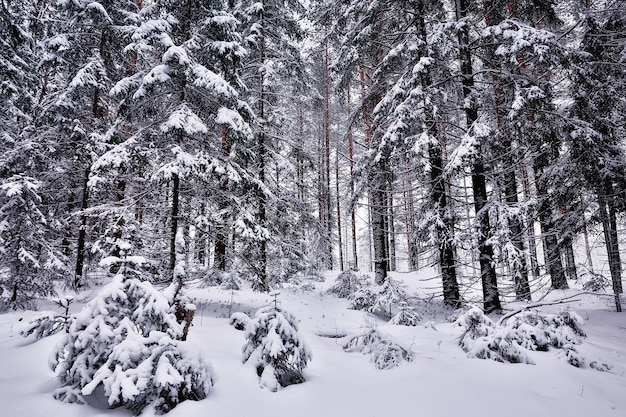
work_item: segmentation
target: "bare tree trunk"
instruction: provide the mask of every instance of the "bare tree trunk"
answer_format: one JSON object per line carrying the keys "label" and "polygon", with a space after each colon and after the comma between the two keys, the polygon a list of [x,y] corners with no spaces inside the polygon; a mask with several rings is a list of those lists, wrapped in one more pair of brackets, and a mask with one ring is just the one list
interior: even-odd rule
{"label": "bare tree trunk", "polygon": [[566,277],[571,280],[576,280],[578,279],[572,240],[572,238],[568,236],[569,237],[564,238],[561,244],[561,246],[563,249],[565,260],[565,269]]}
{"label": "bare tree trunk", "polygon": [[[351,213],[351,223],[352,245],[353,269],[358,270],[357,236],[356,225],[355,202],[352,202],[350,211]],[[352,130],[350,125],[348,132],[348,141],[350,165],[350,195],[351,201],[354,197],[354,148]],[[347,111],[349,119],[352,113],[350,91],[350,86],[347,87],[347,103],[348,107]]]}
{"label": "bare tree trunk", "polygon": [[176,235],[178,230],[179,218],[179,207],[180,185],[180,179],[178,174],[172,174],[172,202],[171,213],[170,236],[170,260],[169,267],[170,271],[174,271],[176,264]]}
{"label": "bare tree trunk", "polygon": [[[531,271],[534,282],[539,278],[539,270],[537,250],[535,236],[535,220],[532,214],[528,214],[526,218],[527,240],[528,243]],[[525,197],[527,200],[531,198],[531,190],[530,181],[528,175],[528,169],[525,163],[522,163],[522,183]]]}
{"label": "bare tree trunk", "polygon": [[[324,121],[324,136],[325,158],[324,162],[325,178],[324,190],[325,190],[324,200],[326,217],[325,222],[328,245],[327,249],[328,263],[328,268],[333,269],[333,227],[331,219],[332,205],[330,178],[330,128],[330,86],[329,65],[328,44],[325,42],[324,59]],[[339,229],[339,234],[341,233]]]}
{"label": "bare tree trunk", "polygon": [[[213,264],[214,269],[225,272],[227,268],[228,229],[226,220],[222,218],[222,221],[217,225],[215,238]],[[225,195],[228,190],[228,182],[225,178],[220,181],[220,193],[218,205],[218,212],[222,213],[225,212],[228,206]],[[230,152],[230,146],[228,142],[228,134],[226,125],[223,125],[221,139],[222,140],[221,147],[222,155],[226,158]]]}
{"label": "bare tree trunk", "polygon": [[619,250],[617,241],[614,241],[611,231],[610,209],[609,204],[604,194],[604,190],[598,190],[598,200],[601,220],[602,220],[605,242],[606,247],[609,260],[609,266],[611,274],[614,297],[617,312],[621,312],[622,310],[620,295],[621,279],[621,269],[619,263]]}
{"label": "bare tree trunk", "polygon": [[388,205],[387,224],[388,247],[389,265],[389,271],[396,271],[397,268],[396,263],[396,253],[395,230],[395,226],[394,215],[395,217],[393,202],[393,192],[391,184],[389,186],[389,191],[387,194]]}
{"label": "bare tree trunk", "polygon": [[[490,225],[487,205],[488,201],[485,174],[485,169],[479,144],[478,143],[472,167],[471,175],[478,236],[479,260],[483,293],[483,305],[486,313],[501,309],[496,273],[493,263],[493,248],[488,241],[490,234]],[[472,59],[469,47],[469,36],[467,26],[463,26],[458,32],[458,36],[461,64],[461,72],[463,76],[463,98],[471,103],[464,106],[468,130],[471,131],[478,118],[478,111],[476,103],[472,96],[472,92],[474,85]],[[465,0],[456,0],[456,12],[457,22],[466,18],[468,5]]]}
{"label": "bare tree trunk", "polygon": [[90,167],[87,167],[84,172],[83,185],[81,203],[81,210],[79,234],[78,236],[76,261],[73,285],[74,291],[82,286],[83,271],[84,265],[86,238],[87,216],[86,211],[88,207],[89,197],[89,189],[88,184],[90,172]]}
{"label": "bare tree trunk", "polygon": [[[257,289],[263,292],[269,291],[269,285],[267,277],[267,242],[264,236],[259,243],[259,263],[257,271],[258,282]],[[259,181],[262,185],[266,183],[266,162],[267,153],[265,141],[265,126],[261,125],[258,136]],[[263,229],[267,229],[267,198],[264,192],[259,189],[259,201],[258,216],[259,226]],[[264,85],[264,74],[262,71],[259,76],[259,111],[258,116],[262,121],[265,120],[265,108],[264,104],[266,99]],[[260,62],[265,65],[265,23],[262,15],[260,29],[261,33],[260,40]]]}
{"label": "bare tree trunk", "polygon": [[340,189],[339,166],[339,141],[336,142],[335,157],[335,171],[336,193],[336,210],[337,220],[338,240],[339,262],[339,268],[342,272],[344,269],[344,263],[342,235],[341,215],[340,196]]}

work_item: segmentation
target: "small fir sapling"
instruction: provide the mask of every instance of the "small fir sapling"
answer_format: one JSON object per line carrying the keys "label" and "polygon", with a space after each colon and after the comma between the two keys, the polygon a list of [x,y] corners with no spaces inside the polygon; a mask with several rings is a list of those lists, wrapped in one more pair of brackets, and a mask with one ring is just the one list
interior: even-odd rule
{"label": "small fir sapling", "polygon": [[353,270],[347,270],[340,273],[336,279],[335,284],[328,289],[328,293],[333,294],[340,298],[348,298],[363,286],[362,281]]}
{"label": "small fir sapling", "polygon": [[243,347],[243,361],[254,364],[262,387],[274,392],[286,386],[304,382],[302,372],[312,358],[312,354],[298,330],[296,319],[289,313],[278,306],[278,291],[273,291],[269,294],[275,297],[274,302],[270,305],[260,309],[256,312],[255,316],[248,324],[245,331],[246,343]]}
{"label": "small fir sapling", "polygon": [[69,307],[73,300],[72,296],[54,300],[57,305],[65,310],[63,314],[57,314],[53,312],[43,312],[37,315],[22,327],[19,332],[23,337],[27,338],[31,337],[37,340],[47,337],[65,330],[67,331],[73,319],[69,314]]}
{"label": "small fir sapling", "polygon": [[[106,260],[105,265],[115,262],[119,264],[118,273],[108,285],[76,315],[65,337],[54,350],[50,358],[50,365],[63,385],[55,393],[55,398],[68,402],[84,402],[83,396],[92,395],[98,386],[102,386],[110,407],[124,406],[136,415],[147,407],[152,407],[156,413],[165,413],[186,399],[199,400],[206,397],[215,380],[214,372],[199,350],[182,341],[186,327],[177,320],[175,299],[155,289],[149,282],[141,281],[138,264],[144,261],[139,257],[126,256],[127,246],[122,249],[121,258]],[[166,292],[175,296],[179,284],[174,282]],[[175,271],[175,277],[181,273],[182,267]]]}
{"label": "small fir sapling", "polygon": [[356,310],[366,310],[368,311],[375,305],[377,293],[368,287],[363,287],[350,295],[348,298],[350,302],[349,308]]}
{"label": "small fir sapling", "polygon": [[404,301],[400,301],[399,304],[399,311],[395,316],[391,318],[389,322],[390,324],[406,326],[417,326],[417,325],[421,319],[420,317],[410,305]]}
{"label": "small fir sapling", "polygon": [[393,315],[393,308],[401,303],[406,301],[409,297],[405,290],[402,287],[400,283],[390,278],[387,278],[376,295],[374,303],[369,309],[370,312],[381,315],[387,318],[391,318]]}

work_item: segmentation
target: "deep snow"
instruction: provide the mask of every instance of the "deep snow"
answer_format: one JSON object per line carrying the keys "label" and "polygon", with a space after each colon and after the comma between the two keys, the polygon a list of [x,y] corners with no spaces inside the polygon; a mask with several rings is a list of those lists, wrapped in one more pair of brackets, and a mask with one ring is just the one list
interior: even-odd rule
{"label": "deep snow", "polygon": [[[529,353],[537,365],[497,363],[489,360],[469,359],[457,343],[462,329],[446,319],[454,312],[443,308],[438,301],[426,301],[433,283],[427,279],[433,271],[408,274],[394,273],[392,277],[406,283],[408,292],[422,299],[414,304],[423,319],[417,327],[394,326],[366,312],[347,309],[348,301],[324,293],[339,273],[329,271],[324,282],[310,282],[314,289],[283,288],[279,297],[282,306],[299,320],[300,331],[314,356],[305,371],[306,383],[285,388],[275,393],[261,389],[253,365],[241,363],[244,333],[229,325],[229,313],[241,311],[251,315],[259,308],[270,303],[272,297],[247,290],[234,291],[190,285],[187,292],[198,308],[188,340],[201,347],[217,372],[218,380],[208,398],[202,401],[185,401],[167,415],[174,417],[227,416],[231,417],[410,416],[442,417],[455,416],[515,416],[626,417],[626,313],[613,313],[610,299],[584,294],[573,297],[563,304],[541,307],[543,312],[555,312],[562,308],[571,309],[583,317],[587,339],[576,348],[588,361],[597,360],[613,366],[609,372],[600,372],[590,368],[576,368],[568,364],[558,350]],[[48,367],[48,356],[62,335],[55,335],[33,343],[19,335],[19,327],[38,312],[20,311],[0,314],[0,416],[20,417],[131,416],[125,409],[108,410],[105,400],[93,397],[87,405],[65,404],[52,398],[52,391],[59,385]],[[415,352],[415,360],[390,370],[376,370],[367,355],[343,352],[339,336],[356,333],[373,327],[390,335],[403,346]],[[93,297],[99,288],[91,288],[76,296],[72,306],[75,311]],[[553,291],[541,301],[546,302],[577,295],[578,289]],[[40,310],[60,310],[54,304],[42,300]],[[509,312],[524,304],[508,302],[504,306]]]}

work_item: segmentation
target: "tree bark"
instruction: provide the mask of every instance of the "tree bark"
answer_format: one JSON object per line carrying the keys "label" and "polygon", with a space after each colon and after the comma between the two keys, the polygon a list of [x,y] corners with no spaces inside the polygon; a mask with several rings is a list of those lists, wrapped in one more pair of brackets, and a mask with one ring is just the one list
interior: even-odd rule
{"label": "tree bark", "polygon": [[81,210],[79,234],[78,236],[76,261],[73,285],[74,290],[76,290],[82,286],[83,271],[84,265],[84,255],[86,240],[86,234],[87,216],[86,211],[88,207],[89,197],[89,191],[88,184],[90,172],[90,167],[87,167],[84,172],[83,185],[81,203]]}
{"label": "tree bark", "polygon": [[170,260],[169,267],[170,271],[174,271],[176,264],[176,235],[178,230],[179,216],[179,205],[180,183],[180,179],[178,174],[172,174],[172,202],[171,213],[170,236]]}
{"label": "tree bark", "polygon": [[614,294],[614,299],[617,313],[622,311],[620,294],[621,280],[621,269],[619,263],[619,254],[618,243],[614,241],[611,231],[610,209],[606,198],[604,195],[604,190],[598,190],[598,199],[600,215],[602,222],[606,248],[609,260],[609,265],[612,282],[612,287]]}
{"label": "tree bark", "polygon": [[[488,240],[490,233],[490,225],[487,205],[488,201],[485,174],[485,170],[479,143],[475,149],[471,175],[475,214],[477,226],[479,257],[483,295],[483,306],[486,313],[501,309],[496,273],[493,263],[493,249]],[[463,97],[465,101],[469,101],[469,105],[464,105],[468,130],[470,133],[478,118],[478,111],[475,99],[471,96],[474,85],[472,59],[469,47],[469,36],[468,29],[465,25],[458,30],[458,37],[461,65]],[[466,0],[455,0],[457,21],[465,20],[468,7]]]}

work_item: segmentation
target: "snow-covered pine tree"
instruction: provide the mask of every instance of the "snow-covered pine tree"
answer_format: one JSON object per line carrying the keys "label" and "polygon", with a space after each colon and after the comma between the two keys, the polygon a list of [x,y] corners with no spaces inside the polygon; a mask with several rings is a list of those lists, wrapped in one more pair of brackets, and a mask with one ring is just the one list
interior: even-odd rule
{"label": "snow-covered pine tree", "polygon": [[20,175],[15,175],[3,180],[0,184],[0,262],[6,270],[0,276],[1,300],[14,308],[24,308],[28,306],[28,301],[38,296],[53,295],[55,282],[68,272],[65,259],[59,252],[55,242],[49,239],[49,224],[44,215],[39,192],[42,183],[31,177]]}
{"label": "snow-covered pine tree", "polygon": [[[425,241],[437,252],[437,263],[441,269],[444,300],[447,304],[456,305],[459,301],[459,297],[454,250],[454,214],[451,207],[449,185],[451,171],[444,166],[446,135],[444,125],[450,121],[445,112],[447,94],[445,88],[450,86],[443,81],[449,78],[449,71],[445,63],[451,60],[449,40],[443,34],[446,29],[444,23],[433,23],[444,20],[445,11],[441,2],[403,1],[392,7],[380,4],[375,8],[361,9],[355,6],[346,16],[350,16],[351,24],[347,23],[349,36],[344,38],[339,61],[345,78],[349,69],[353,69],[355,56],[350,48],[363,48],[359,44],[370,36],[372,22],[377,19],[385,22],[391,35],[386,37],[381,48],[382,58],[371,74],[372,89],[382,96],[379,103],[360,103],[359,112],[371,111],[373,119],[372,125],[377,127],[372,133],[381,135],[380,148],[372,150],[368,158],[378,160],[387,147],[392,149],[390,157],[391,171],[406,171],[396,178],[403,180],[396,186],[403,190],[408,210],[406,227],[409,237],[409,247],[416,248],[419,240]],[[420,207],[413,209],[413,184],[420,184],[428,198]],[[417,264],[416,251],[413,249],[411,263]],[[359,12],[368,17],[357,18]],[[422,221],[414,225],[416,217]],[[369,166],[366,170],[379,168]],[[372,99],[366,95],[365,100]]]}
{"label": "snow-covered pine tree", "polygon": [[269,291],[271,284],[270,279],[283,279],[298,272],[306,271],[313,262],[304,254],[308,244],[301,231],[312,228],[311,208],[298,196],[298,184],[289,184],[283,180],[296,176],[297,160],[289,160],[289,155],[301,159],[304,148],[298,141],[306,140],[295,134],[296,125],[290,120],[297,120],[297,111],[301,110],[301,98],[305,89],[306,72],[301,54],[304,31],[301,20],[307,10],[300,0],[279,1],[275,0],[247,0],[235,5],[236,16],[243,22],[245,45],[249,53],[245,61],[244,81],[248,87],[246,98],[256,115],[251,146],[253,157],[247,161],[248,173],[256,179],[246,194],[246,201],[256,228],[239,234],[243,245],[245,266],[255,278],[254,287],[261,291]]}
{"label": "snow-covered pine tree", "polygon": [[573,96],[575,101],[572,111],[574,116],[581,119],[583,123],[573,129],[570,138],[573,165],[583,179],[586,189],[593,194],[598,206],[597,216],[602,226],[617,311],[622,309],[620,295],[623,291],[622,276],[616,213],[623,211],[626,203],[623,197],[626,186],[626,170],[623,144],[620,142],[619,126],[624,124],[624,98],[626,94],[626,85],[621,67],[624,59],[626,48],[626,19],[623,5],[614,9],[594,10],[589,5],[584,20],[585,26],[581,45],[586,57],[574,66]]}
{"label": "snow-covered pine tree", "polygon": [[[121,100],[120,118],[125,125],[132,126],[130,137],[113,148],[103,158],[103,171],[117,163],[134,170],[131,159],[125,156],[143,153],[149,155],[150,162],[139,173],[153,192],[146,194],[158,207],[167,204],[170,208],[164,219],[156,210],[150,218],[169,238],[167,243],[158,242],[164,250],[168,245],[169,260],[164,260],[170,271],[175,267],[175,243],[178,227],[183,225],[184,213],[189,212],[182,202],[188,201],[200,211],[189,214],[194,218],[205,218],[209,209],[218,208],[219,212],[212,220],[228,230],[243,210],[238,204],[239,200],[231,198],[233,185],[248,180],[243,168],[245,156],[250,151],[245,144],[250,132],[248,123],[252,118],[252,113],[239,93],[243,86],[239,77],[241,59],[245,54],[237,29],[238,21],[225,10],[225,2],[207,2],[159,0],[146,5],[140,12],[138,22],[132,29],[131,42],[125,47],[135,58],[132,74],[117,83],[110,92]],[[201,204],[196,204],[193,196],[205,199]],[[224,217],[230,217],[230,225],[222,225]],[[162,201],[164,187],[167,191],[168,201]]]}
{"label": "snow-covered pine tree", "polygon": [[55,393],[55,398],[69,402],[84,403],[84,396],[95,395],[101,385],[110,407],[126,407],[136,415],[148,407],[160,414],[167,412],[184,400],[201,400],[207,396],[216,379],[213,369],[196,347],[184,341],[185,328],[176,318],[176,283],[165,293],[158,291],[148,282],[142,281],[140,265],[146,260],[142,257],[128,254],[131,245],[122,245],[121,257],[110,257],[103,260],[103,265],[118,264],[120,269],[111,282],[76,315],[64,339],[60,341],[50,357],[50,366],[55,372],[62,385]]}
{"label": "snow-covered pine tree", "polygon": [[[276,298],[271,304],[258,310],[253,319],[247,323],[245,332],[246,342],[243,348],[243,362],[250,362],[255,366],[257,374],[260,378],[260,386],[271,391],[276,391],[289,385],[305,382],[302,372],[312,358],[312,354],[298,330],[297,322],[294,316],[278,306]],[[269,294],[277,297],[280,292],[274,291]]]}
{"label": "snow-covered pine tree", "polygon": [[121,77],[128,59],[122,52],[129,34],[125,27],[136,18],[137,5],[131,0],[105,0],[97,1],[77,0],[59,2],[52,7],[44,7],[47,19],[47,36],[42,45],[39,67],[43,78],[39,103],[41,107],[32,129],[48,152],[48,164],[45,168],[52,173],[47,176],[46,199],[54,203],[55,216],[60,219],[71,219],[60,224],[65,236],[65,251],[75,253],[74,276],[68,280],[68,285],[75,287],[83,286],[83,276],[88,257],[92,234],[109,221],[112,216],[95,217],[89,222],[87,210],[93,203],[88,182],[93,163],[104,151],[107,144],[113,139],[109,132],[114,123],[117,105],[108,95],[109,88]]}
{"label": "snow-covered pine tree", "polygon": [[40,159],[33,150],[38,148],[35,142],[25,135],[24,128],[32,121],[34,108],[36,104],[37,74],[33,70],[36,60],[34,31],[32,25],[32,5],[27,2],[12,2],[0,1],[0,100],[3,104],[0,108],[0,140],[3,145],[0,151],[0,176],[7,178],[14,174],[38,174],[26,170],[33,169]]}

